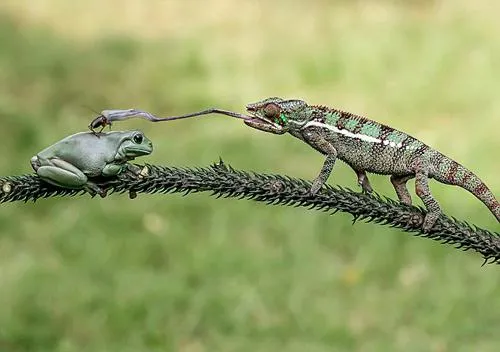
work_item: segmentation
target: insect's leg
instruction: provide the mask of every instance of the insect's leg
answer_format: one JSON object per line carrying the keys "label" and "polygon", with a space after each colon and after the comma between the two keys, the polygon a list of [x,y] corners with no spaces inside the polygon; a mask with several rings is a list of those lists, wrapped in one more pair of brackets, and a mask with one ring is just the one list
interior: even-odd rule
{"label": "insect's leg", "polygon": [[416,193],[425,205],[427,209],[427,213],[424,219],[422,227],[423,231],[426,232],[432,228],[439,217],[441,213],[441,209],[438,203],[432,195],[429,188],[428,183],[428,172],[425,170],[417,170],[415,178],[416,176],[415,185]]}
{"label": "insect's leg", "polygon": [[326,159],[324,163],[320,172],[313,182],[310,192],[313,194],[317,193],[326,182],[328,179],[335,164],[337,157],[337,151],[334,146],[319,133],[312,131],[313,132],[305,131],[303,136],[307,143],[320,152],[324,155],[326,155]]}
{"label": "insect's leg", "polygon": [[358,183],[362,189],[363,193],[372,193],[373,191],[373,189],[370,183],[367,175],[365,171],[363,170],[359,171],[359,170],[352,169],[356,172],[357,178]]}
{"label": "insect's leg", "polygon": [[406,185],[407,181],[415,177],[415,175],[411,175],[401,176],[391,175],[390,180],[392,184],[393,185],[397,195],[400,202],[411,206],[412,202],[411,196],[408,190]]}

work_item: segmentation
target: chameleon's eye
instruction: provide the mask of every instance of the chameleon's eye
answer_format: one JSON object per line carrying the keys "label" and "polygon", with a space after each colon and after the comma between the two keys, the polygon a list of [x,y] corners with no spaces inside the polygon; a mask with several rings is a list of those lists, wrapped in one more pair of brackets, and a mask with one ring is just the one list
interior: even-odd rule
{"label": "chameleon's eye", "polygon": [[133,139],[134,143],[139,144],[141,144],[143,141],[143,135],[141,134],[135,134],[133,137]]}
{"label": "chameleon's eye", "polygon": [[263,110],[264,114],[265,117],[271,119],[275,119],[279,117],[280,111],[280,107],[277,105],[273,103],[270,103],[266,105]]}

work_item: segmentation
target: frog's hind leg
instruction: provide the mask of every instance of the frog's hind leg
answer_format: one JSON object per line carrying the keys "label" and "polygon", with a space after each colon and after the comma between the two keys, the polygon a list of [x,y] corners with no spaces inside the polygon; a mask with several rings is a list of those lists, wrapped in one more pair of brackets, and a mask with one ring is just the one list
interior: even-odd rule
{"label": "frog's hind leg", "polygon": [[59,158],[38,160],[38,165],[44,165],[38,167],[36,171],[39,177],[49,183],[63,188],[80,189],[84,189],[93,196],[97,194],[101,195],[101,197],[105,197],[105,192],[97,185],[89,181],[87,176],[83,172],[73,165]]}
{"label": "frog's hind leg", "polygon": [[44,165],[37,168],[36,172],[41,178],[47,182],[57,186],[68,188],[83,188],[88,181],[87,176],[80,170],[71,164],[61,159],[55,158],[39,160],[39,165]]}

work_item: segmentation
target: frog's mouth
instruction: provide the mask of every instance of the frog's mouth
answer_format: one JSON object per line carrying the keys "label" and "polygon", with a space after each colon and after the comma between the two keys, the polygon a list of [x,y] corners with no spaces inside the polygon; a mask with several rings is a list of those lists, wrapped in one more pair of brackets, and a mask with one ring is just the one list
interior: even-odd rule
{"label": "frog's mouth", "polygon": [[132,146],[127,147],[126,154],[127,157],[136,157],[148,155],[152,153],[153,151],[153,146],[151,145],[147,147],[149,148],[140,148]]}

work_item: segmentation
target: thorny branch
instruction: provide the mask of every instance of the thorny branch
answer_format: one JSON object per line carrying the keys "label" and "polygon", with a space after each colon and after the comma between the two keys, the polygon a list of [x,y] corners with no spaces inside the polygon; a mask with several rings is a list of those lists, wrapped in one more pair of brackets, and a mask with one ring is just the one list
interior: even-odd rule
{"label": "thorny branch", "polygon": [[[364,194],[337,186],[326,186],[315,195],[311,195],[309,191],[311,184],[307,181],[286,176],[256,173],[236,170],[221,161],[209,167],[186,168],[150,165],[137,165],[144,171],[138,176],[129,172],[110,180],[95,180],[110,193],[129,193],[132,199],[137,193],[174,193],[181,192],[186,195],[192,192],[208,192],[217,197],[231,197],[249,199],[276,205],[300,206],[334,213],[338,211],[347,212],[353,215],[354,221],[363,220],[397,228],[414,235],[429,238],[438,242],[452,245],[456,248],[464,250],[473,250],[481,254],[486,263],[500,263],[500,234],[488,231],[462,221],[442,215],[433,228],[427,233],[423,233],[419,227],[423,218],[424,209],[413,206],[408,206],[376,194]],[[76,196],[86,192],[76,190],[64,189],[45,183],[34,174],[0,178],[0,203],[33,200],[58,196]]]}

